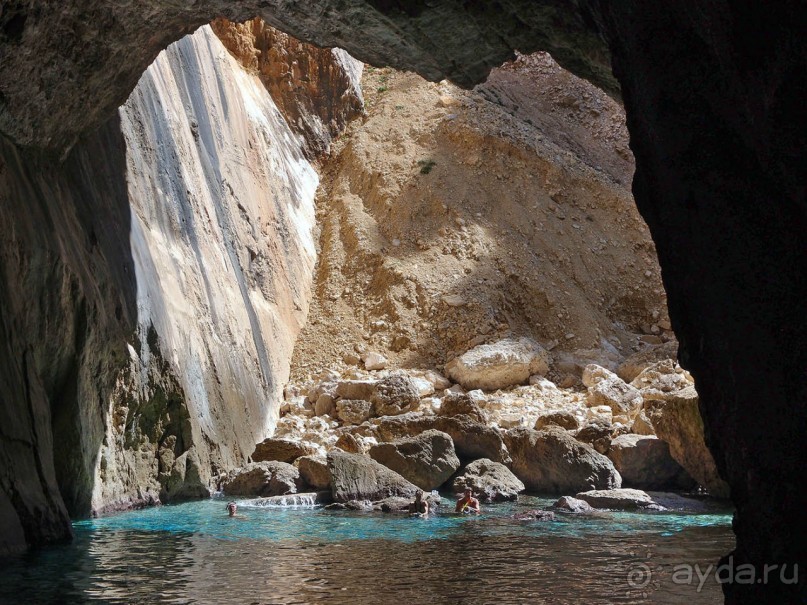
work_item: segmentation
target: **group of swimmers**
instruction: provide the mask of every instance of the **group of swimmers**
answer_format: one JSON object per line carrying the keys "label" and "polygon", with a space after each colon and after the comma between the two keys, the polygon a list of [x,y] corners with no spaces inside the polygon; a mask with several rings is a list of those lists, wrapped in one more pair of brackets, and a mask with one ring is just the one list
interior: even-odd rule
{"label": "group of swimmers", "polygon": [[[456,502],[455,513],[481,513],[480,502],[473,496],[473,492],[471,488],[466,488],[462,497]],[[423,499],[424,492],[418,491],[415,496],[414,502],[410,503],[407,510],[411,514],[426,517],[429,513],[429,502]],[[226,508],[229,516],[233,517],[237,516],[237,504],[233,500],[227,503]]]}

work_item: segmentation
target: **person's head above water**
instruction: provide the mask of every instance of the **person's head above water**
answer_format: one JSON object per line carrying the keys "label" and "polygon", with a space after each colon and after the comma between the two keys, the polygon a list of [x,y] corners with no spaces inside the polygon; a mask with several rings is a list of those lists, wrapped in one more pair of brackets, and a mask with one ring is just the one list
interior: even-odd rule
{"label": "person's head above water", "polygon": [[423,491],[417,491],[415,495],[415,500],[416,502],[420,502],[422,499],[424,494]]}
{"label": "person's head above water", "polygon": [[235,502],[233,501],[232,501],[227,504],[227,509],[229,516],[233,516],[235,515],[237,510],[237,506]]}
{"label": "person's head above water", "polygon": [[464,491],[464,495],[469,498],[473,496],[473,492],[471,488],[470,487],[466,487]]}

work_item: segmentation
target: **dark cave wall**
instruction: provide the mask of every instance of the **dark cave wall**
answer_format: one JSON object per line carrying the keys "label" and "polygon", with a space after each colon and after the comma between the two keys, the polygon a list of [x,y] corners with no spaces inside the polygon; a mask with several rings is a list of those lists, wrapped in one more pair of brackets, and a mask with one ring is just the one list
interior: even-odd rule
{"label": "dark cave wall", "polygon": [[[687,2],[683,6],[659,5],[651,12],[632,11],[632,2],[602,3],[601,24],[610,41],[615,73],[620,80],[636,162],[634,196],[656,242],[674,330],[679,340],[681,362],[695,376],[709,444],[737,507],[735,566],[747,562],[754,564],[807,564],[807,546],[795,536],[807,535],[807,517],[802,513],[807,491],[801,476],[807,457],[804,436],[807,432],[807,325],[803,309],[807,294],[807,210],[804,151],[807,116],[797,99],[807,99],[807,53],[804,3],[717,3]],[[772,602],[804,602],[805,578],[796,586],[726,585],[727,602],[749,603]]]}
{"label": "dark cave wall", "polygon": [[0,140],[0,261],[0,417],[0,505],[3,530],[0,534],[0,553],[18,549],[22,544],[39,545],[70,536],[68,509],[75,514],[87,514],[97,447],[103,435],[103,422],[110,385],[108,380],[125,356],[126,329],[135,314],[132,263],[128,247],[129,210],[125,179],[125,149],[116,119],[78,143],[63,163],[35,151],[22,152],[4,139]]}

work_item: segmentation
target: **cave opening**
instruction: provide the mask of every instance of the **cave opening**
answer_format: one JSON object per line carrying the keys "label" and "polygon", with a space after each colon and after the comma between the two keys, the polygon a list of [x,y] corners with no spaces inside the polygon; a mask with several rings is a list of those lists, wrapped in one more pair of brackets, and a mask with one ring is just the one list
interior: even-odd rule
{"label": "cave opening", "polygon": [[[271,24],[322,44],[343,46],[374,63],[410,67],[436,81],[445,76],[469,87],[515,50],[548,50],[564,65],[624,99],[637,167],[632,192],[655,241],[669,298],[670,322],[680,342],[680,362],[696,377],[706,438],[719,474],[731,487],[738,541],[730,562],[753,567],[805,563],[804,548],[791,539],[802,530],[800,468],[805,456],[801,438],[805,428],[803,371],[807,357],[805,322],[799,311],[806,287],[802,237],[805,220],[803,167],[799,160],[806,128],[795,98],[805,89],[803,11],[790,1],[763,13],[749,6],[697,3],[636,12],[627,4],[566,6],[561,1],[497,11],[442,2],[408,13],[391,4],[354,3],[326,27],[299,8],[263,15]],[[164,361],[188,360],[193,379],[160,387],[185,391],[209,378],[220,400],[244,407],[242,425],[213,409],[189,430],[188,442],[205,443],[211,429],[233,435],[232,445],[211,456],[200,448],[181,451],[160,437],[157,455],[149,453],[164,481],[150,484],[182,490],[210,469],[223,470],[249,455],[257,435],[275,420],[262,414],[259,398],[243,403],[239,383],[262,373],[239,374],[223,349],[205,358],[179,322],[170,328],[158,321],[175,298],[163,295],[169,272],[157,263],[153,289],[141,290],[137,271],[150,264],[154,233],[135,223],[160,221],[179,234],[190,219],[163,210],[123,218],[110,211],[108,225],[133,224],[106,237],[85,219],[63,164],[53,160],[118,106],[143,70],[165,45],[210,18],[200,7],[156,13],[155,37],[136,27],[120,37],[109,24],[139,19],[130,13],[96,12],[90,21],[79,7],[66,6],[54,31],[64,43],[57,51],[39,33],[49,17],[45,12],[3,18],[3,50],[21,47],[41,52],[6,52],[0,75],[0,126],[3,132],[2,213],[4,232],[13,234],[3,253],[3,308],[4,456],[7,460],[2,492],[3,550],[47,542],[66,533],[66,515],[56,487],[67,458],[54,462],[55,434],[71,436],[86,464],[95,455],[92,447],[121,415],[105,412],[124,365],[137,364],[148,374],[136,325],[145,307],[166,340]],[[311,250],[304,241],[288,247],[311,215],[297,205],[288,221],[277,221],[278,205],[265,211],[260,225],[226,175],[216,174],[215,190],[235,213],[213,214],[207,225],[223,240],[242,227],[259,240],[270,226],[280,234],[277,256],[261,257],[256,246],[245,248],[247,271],[232,284],[201,284],[201,304],[239,299],[254,308],[250,293],[256,285],[263,299],[280,302],[269,323],[300,322],[300,280],[256,282],[250,280]],[[727,602],[798,602],[804,591],[804,579],[781,576],[769,583],[731,582],[724,586]],[[312,176],[299,169],[312,149],[297,149],[272,195],[311,189]],[[204,144],[202,167],[215,165],[216,133],[191,120],[183,128]],[[420,157],[415,179],[445,178],[443,163],[431,153]],[[88,200],[89,213],[115,206],[122,184],[111,184],[109,192]],[[89,403],[54,390],[91,389],[99,375],[107,388]],[[125,46],[139,49],[134,61],[118,70],[96,69],[113,61]],[[273,363],[244,332],[228,341],[254,350],[257,366]],[[61,380],[75,363],[77,343],[95,354],[82,356],[77,381]],[[236,20],[258,12],[246,1],[222,12]],[[397,302],[417,305],[423,293],[403,285]],[[448,292],[441,303],[452,309],[468,305],[463,294]],[[182,153],[176,139],[142,153]],[[190,190],[179,193],[201,209],[212,200]],[[234,313],[252,329],[263,309]],[[354,39],[349,21],[362,16],[365,37]],[[28,201],[42,199],[46,219],[38,221]],[[105,473],[138,467],[123,459],[111,471],[106,457]],[[502,289],[530,289],[517,275]],[[403,253],[407,242],[393,236],[389,250]],[[43,291],[38,304],[26,304],[25,293]],[[242,264],[232,248],[220,263]],[[414,339],[403,334],[395,346],[405,351]],[[177,240],[157,241],[170,256]],[[133,116],[130,134],[136,137],[143,123]],[[87,21],[74,29],[87,39],[67,33],[75,20]],[[209,322],[216,329],[229,323],[224,315]],[[407,281],[390,271],[387,286]],[[80,110],[86,98],[99,99],[89,111]],[[86,339],[71,332],[84,326],[89,317]],[[295,270],[312,271],[311,256]],[[59,73],[82,74],[89,76],[59,80]],[[96,159],[81,167],[92,177]],[[93,493],[98,503],[116,495]],[[143,477],[124,478],[133,489]],[[20,78],[21,73],[40,73],[42,78]],[[377,186],[358,179],[351,187]],[[206,363],[225,370],[206,373]],[[381,235],[395,226],[381,222]],[[393,302],[391,317],[403,315]],[[60,297],[49,294],[58,282]],[[149,246],[135,248],[135,237]],[[346,201],[342,213],[355,211]],[[147,502],[149,490],[136,496]]]}

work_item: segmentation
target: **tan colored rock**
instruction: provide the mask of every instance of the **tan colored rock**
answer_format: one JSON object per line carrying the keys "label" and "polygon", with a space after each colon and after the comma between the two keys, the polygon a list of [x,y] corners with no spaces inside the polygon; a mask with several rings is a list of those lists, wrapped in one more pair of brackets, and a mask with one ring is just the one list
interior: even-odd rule
{"label": "tan colored rock", "polygon": [[527,338],[506,339],[490,344],[480,345],[474,348],[446,364],[446,371],[450,378],[467,389],[495,390],[526,383],[532,375],[543,375],[549,370],[550,354],[534,340]]}
{"label": "tan colored rock", "polygon": [[621,363],[616,371],[618,376],[628,383],[632,381],[646,368],[657,362],[669,359],[673,360],[677,359],[677,353],[678,345],[677,341],[673,340],[661,345],[647,347],[640,351],[630,356]]}
{"label": "tan colored rock", "polygon": [[342,399],[352,399],[370,401],[375,391],[378,380],[374,379],[358,379],[356,380],[342,380],[337,382],[335,389],[335,394]]}
{"label": "tan colored rock", "polygon": [[370,398],[372,405],[372,416],[378,416],[395,415],[407,412],[418,406],[420,401],[420,396],[417,388],[410,377],[401,373],[388,375],[377,382]]}
{"label": "tan colored rock", "polygon": [[671,457],[668,444],[654,436],[645,436],[634,434],[626,434],[618,436],[612,440],[607,454],[622,477],[624,487],[651,490],[663,490],[690,489],[695,487],[695,482],[677,462]]}
{"label": "tan colored rock", "polygon": [[528,429],[513,429],[506,434],[507,447],[512,459],[511,470],[531,490],[550,493],[576,492],[582,489],[613,489],[621,486],[621,478],[610,460],[587,445],[579,442],[566,431],[558,427],[551,427],[543,431],[536,431]]}
{"label": "tan colored rock", "polygon": [[349,433],[342,433],[335,443],[335,447],[349,453],[355,453],[359,454],[364,453],[362,448],[357,438],[353,435]]}
{"label": "tan colored rock", "polygon": [[570,513],[591,513],[594,509],[588,502],[568,496],[563,496],[552,505],[552,507],[558,510]]}
{"label": "tan colored rock", "polygon": [[300,476],[297,468],[287,463],[275,461],[251,463],[229,474],[222,487],[222,491],[227,495],[250,496],[262,497],[283,495],[297,492],[297,483]]}
{"label": "tan colored rock", "polygon": [[641,435],[646,435],[655,436],[655,430],[651,422],[647,416],[644,410],[641,410],[635,418],[631,428],[631,432]]}
{"label": "tan colored rock", "polygon": [[371,415],[372,404],[368,401],[363,400],[341,399],[336,402],[336,412],[339,419],[345,423],[358,425],[369,419]]}
{"label": "tan colored rock", "polygon": [[457,394],[450,394],[443,398],[438,414],[441,416],[453,416],[464,415],[479,423],[485,424],[488,420],[487,416],[474,399],[468,394],[461,395]]}
{"label": "tan colored rock", "polygon": [[700,414],[698,396],[694,387],[691,386],[681,391],[673,393],[658,393],[659,400],[645,400],[644,409],[654,428],[658,437],[669,444],[672,457],[702,486],[713,496],[727,498],[729,494],[728,486],[719,476],[715,462],[705,442],[703,421]]}
{"label": "tan colored rock", "polygon": [[381,443],[369,449],[368,454],[373,459],[396,472],[422,489],[429,490],[438,488],[452,476],[460,466],[451,437],[447,434],[436,430],[429,430],[413,437],[407,437],[393,442]]}
{"label": "tan colored rock", "polygon": [[655,398],[654,393],[668,393],[682,390],[694,385],[694,381],[691,375],[672,360],[668,359],[653,364],[647,367],[631,381],[631,385],[640,390],[643,396],[647,398]]}
{"label": "tan colored rock", "polygon": [[380,418],[376,428],[380,441],[393,441],[402,437],[416,435],[428,430],[433,429],[447,433],[452,438],[457,454],[461,459],[470,460],[485,458],[506,464],[510,463],[510,457],[501,434],[495,429],[475,421],[471,418],[463,415],[450,417],[440,416],[423,416],[411,414],[405,414],[400,416]]}
{"label": "tan colored rock", "polygon": [[324,392],[316,401],[314,411],[317,416],[322,416],[326,415],[333,416],[335,415],[335,400],[333,396]]}
{"label": "tan colored rock", "polygon": [[387,368],[388,361],[385,356],[378,352],[370,351],[363,356],[364,365],[367,370],[381,370]]}
{"label": "tan colored rock", "polygon": [[549,413],[543,414],[537,418],[533,428],[536,430],[540,430],[548,426],[554,425],[569,430],[577,430],[580,426],[579,420],[575,415],[568,412],[553,412]]}
{"label": "tan colored rock", "polygon": [[583,383],[588,389],[587,404],[592,407],[603,405],[609,405],[615,417],[621,417],[631,421],[637,414],[643,401],[641,393],[634,387],[627,384],[613,372],[594,364],[590,364],[583,370]]}
{"label": "tan colored rock", "polygon": [[257,445],[251,456],[253,462],[272,461],[276,461],[290,463],[294,462],[297,458],[314,453],[315,449],[309,444],[302,441],[271,437],[266,439]]}
{"label": "tan colored rock", "polygon": [[346,502],[352,500],[368,500],[375,501],[394,496],[411,498],[421,489],[411,483],[395,472],[385,466],[366,456],[334,450],[328,454],[327,459],[328,468],[331,476],[331,485],[332,495],[335,502]]}
{"label": "tan colored rock", "polygon": [[586,502],[593,507],[597,509],[624,510],[635,510],[639,509],[652,510],[664,510],[664,507],[655,502],[651,496],[645,492],[637,489],[621,488],[623,489],[596,490],[592,490],[576,494],[575,498]]}
{"label": "tan colored rock", "polygon": [[517,499],[518,494],[525,490],[524,484],[504,465],[487,459],[479,459],[468,464],[460,471],[451,484],[455,493],[461,493],[469,486],[479,500],[485,502],[513,501]]}
{"label": "tan colored rock", "polygon": [[326,459],[318,456],[303,456],[297,460],[295,464],[298,468],[301,479],[310,487],[315,490],[329,490],[331,481]]}

